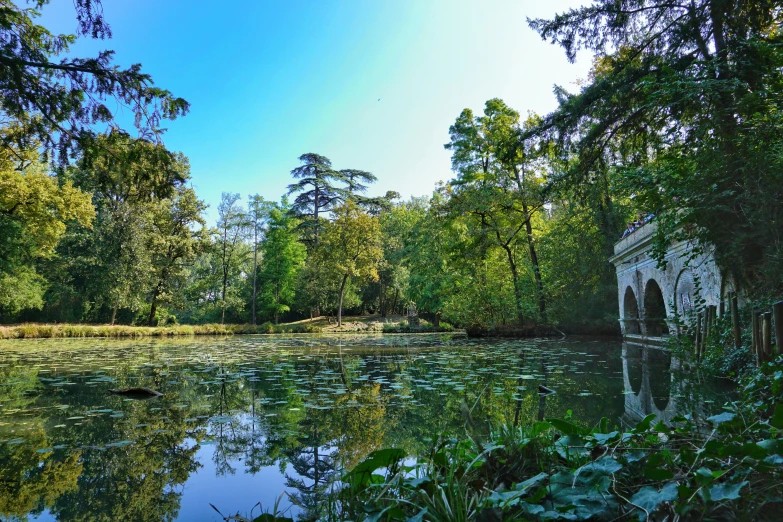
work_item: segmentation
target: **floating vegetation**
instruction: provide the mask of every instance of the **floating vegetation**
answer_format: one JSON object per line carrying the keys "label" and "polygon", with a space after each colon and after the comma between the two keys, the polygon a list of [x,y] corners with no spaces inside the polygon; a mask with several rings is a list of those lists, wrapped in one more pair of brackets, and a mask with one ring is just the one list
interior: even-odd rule
{"label": "floating vegetation", "polygon": [[[199,481],[204,492],[219,488],[223,476],[233,475],[250,496],[257,495],[260,470],[279,478],[280,489],[288,476],[311,485],[315,454],[319,460],[319,480],[328,481],[340,467],[358,463],[372,450],[394,445],[412,455],[427,448],[427,439],[442,433],[464,435],[467,424],[463,406],[469,411],[473,431],[488,433],[491,426],[546,417],[563,417],[572,409],[574,421],[588,426],[605,416],[620,424],[645,416],[644,408],[661,402],[660,389],[669,392],[665,415],[699,406],[702,416],[717,412],[692,388],[672,378],[669,369],[651,366],[639,376],[672,384],[667,388],[656,387],[656,401],[645,399],[650,387],[646,381],[629,390],[621,346],[529,340],[475,340],[450,334],[415,335],[277,336],[112,340],[87,339],[10,341],[0,343],[0,474],[11,461],[27,466],[18,473],[38,473],[43,461],[56,476],[85,475],[70,486],[86,496],[99,495],[108,506],[106,480],[119,485],[133,480],[126,472],[155,478],[160,500],[181,481]],[[147,388],[164,394],[153,401],[138,401],[108,393],[112,390]],[[539,396],[539,387],[556,390],[556,394]]]}

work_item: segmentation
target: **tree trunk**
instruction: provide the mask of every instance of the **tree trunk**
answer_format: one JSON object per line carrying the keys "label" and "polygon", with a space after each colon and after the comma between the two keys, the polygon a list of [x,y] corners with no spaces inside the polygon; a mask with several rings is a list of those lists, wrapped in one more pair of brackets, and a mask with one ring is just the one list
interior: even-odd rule
{"label": "tree trunk", "polygon": [[[279,299],[279,281],[275,283],[275,323],[276,327],[279,323],[279,304],[280,306]],[[311,314],[311,320],[312,318],[312,312]]]}
{"label": "tree trunk", "polygon": [[154,326],[155,315],[156,317],[157,305],[158,289],[156,288],[153,295],[152,299],[151,304],[150,314],[148,318],[148,326]]}
{"label": "tree trunk", "polygon": [[227,287],[227,275],[224,275],[223,283],[222,288],[222,296],[221,300],[222,302],[222,306],[221,325],[223,325],[225,320],[226,299]]}
{"label": "tree trunk", "polygon": [[396,313],[398,297],[399,292],[399,288],[396,288],[395,291],[395,295],[392,308],[392,315],[394,315]]}
{"label": "tree trunk", "polygon": [[342,312],[343,298],[345,286],[348,279],[347,273],[343,278],[340,288],[339,296],[338,313],[338,327],[342,327]]}
{"label": "tree trunk", "polygon": [[534,241],[531,220],[531,215],[529,214],[527,205],[523,203],[523,210],[526,221],[525,225],[526,227],[527,237],[530,255],[532,265],[537,289],[539,304],[539,310],[542,321],[546,321],[546,302],[540,268],[539,262],[536,251]]}
{"label": "tree trunk", "polygon": [[384,282],[381,277],[379,284],[380,284],[379,303],[379,310],[381,317],[386,317],[385,302],[384,298],[385,288]]}
{"label": "tree trunk", "polygon": [[116,316],[118,308],[118,303],[115,303],[113,309],[111,319],[111,325],[113,325],[115,324]]}
{"label": "tree trunk", "polygon": [[314,188],[314,214],[313,212],[314,221],[313,225],[314,229],[314,244],[317,245],[318,243],[319,229],[319,225],[318,221],[319,217],[319,186],[316,181]]}
{"label": "tree trunk", "polygon": [[252,304],[252,323],[254,326],[257,324],[256,315],[257,286],[257,248],[258,244],[257,237],[257,225],[254,228],[254,239],[253,262],[253,281]]}
{"label": "tree trunk", "polygon": [[512,275],[512,279],[514,290],[517,320],[520,327],[524,325],[524,315],[522,309],[523,296],[519,278],[517,266],[514,259],[513,252],[510,246],[506,244],[501,244],[502,248],[506,251],[510,270]]}

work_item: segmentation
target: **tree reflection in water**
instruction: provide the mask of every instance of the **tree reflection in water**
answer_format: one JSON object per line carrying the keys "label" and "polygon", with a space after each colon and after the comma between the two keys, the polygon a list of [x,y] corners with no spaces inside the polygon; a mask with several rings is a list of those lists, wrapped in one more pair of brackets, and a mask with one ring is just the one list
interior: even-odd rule
{"label": "tree reflection in water", "polygon": [[[398,447],[412,454],[428,450],[431,439],[441,435],[465,436],[464,403],[471,407],[479,436],[500,423],[523,424],[547,417],[563,417],[571,409],[575,421],[589,426],[602,417],[617,419],[661,406],[668,391],[665,409],[698,404],[700,387],[670,384],[678,365],[635,350],[622,351],[618,344],[583,341],[477,341],[432,337],[404,337],[406,346],[383,346],[401,341],[399,336],[336,341],[314,337],[251,338],[133,343],[92,341],[37,343],[33,349],[12,344],[3,346],[4,359],[0,361],[0,517],[21,519],[36,514],[44,521],[186,520],[211,513],[210,502],[227,512],[248,511],[262,496],[267,509],[281,491],[270,491],[257,477],[275,475],[290,496],[283,499],[302,520],[316,518],[333,481],[375,449]],[[164,393],[162,398],[140,402],[106,394],[109,387],[150,386]],[[226,505],[224,483],[247,504]],[[552,387],[558,393],[540,398],[537,385]],[[639,384],[630,392],[630,373],[639,371]]]}

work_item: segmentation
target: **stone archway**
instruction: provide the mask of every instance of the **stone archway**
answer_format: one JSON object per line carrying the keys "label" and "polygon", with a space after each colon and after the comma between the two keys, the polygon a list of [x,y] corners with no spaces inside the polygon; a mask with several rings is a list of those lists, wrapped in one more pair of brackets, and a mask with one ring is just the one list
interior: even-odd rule
{"label": "stone archway", "polygon": [[655,279],[649,279],[645,287],[644,298],[644,323],[647,336],[658,337],[669,333],[669,329],[666,320],[667,314],[663,294],[659,285]]}
{"label": "stone archway", "polygon": [[639,316],[639,309],[635,293],[629,285],[626,289],[623,301],[623,318],[625,329],[625,334],[640,334],[641,332]]}

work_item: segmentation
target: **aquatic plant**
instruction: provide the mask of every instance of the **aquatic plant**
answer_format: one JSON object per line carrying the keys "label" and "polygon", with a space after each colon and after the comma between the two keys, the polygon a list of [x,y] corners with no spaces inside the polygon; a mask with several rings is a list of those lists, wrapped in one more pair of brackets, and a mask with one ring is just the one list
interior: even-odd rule
{"label": "aquatic plant", "polygon": [[563,419],[549,419],[526,426],[502,426],[493,432],[487,444],[473,439],[444,439],[435,443],[431,452],[408,465],[409,457],[398,448],[374,452],[344,476],[331,519],[378,520],[615,520],[622,518],[644,520],[681,520],[711,518],[750,520],[777,520],[777,507],[783,488],[783,357],[759,370],[745,386],[745,401],[727,404],[722,413],[701,420],[695,416],[678,416],[672,425],[663,425],[650,415],[630,429],[610,429],[606,418],[590,431]]}

